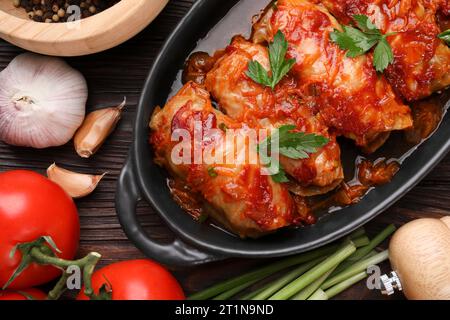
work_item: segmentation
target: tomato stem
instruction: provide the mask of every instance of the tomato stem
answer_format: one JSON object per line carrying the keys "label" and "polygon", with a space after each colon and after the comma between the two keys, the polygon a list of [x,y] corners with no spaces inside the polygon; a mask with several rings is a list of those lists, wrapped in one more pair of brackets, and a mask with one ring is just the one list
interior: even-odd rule
{"label": "tomato stem", "polygon": [[19,250],[23,258],[10,278],[3,287],[5,290],[31,263],[36,263],[40,265],[51,265],[64,271],[53,289],[49,293],[47,298],[50,300],[58,300],[67,287],[67,282],[71,274],[68,269],[75,266],[79,268],[82,274],[84,285],[84,294],[93,300],[109,300],[111,297],[111,290],[102,287],[98,295],[94,293],[91,279],[96,266],[101,258],[100,253],[92,252],[79,260],[67,260],[59,258],[55,253],[61,253],[53,240],[50,236],[43,236],[32,242],[18,244],[11,250],[10,255],[11,259]]}
{"label": "tomato stem", "polygon": [[58,300],[61,296],[63,292],[64,292],[66,288],[66,284],[69,277],[69,274],[64,270],[62,275],[55,286],[48,294],[47,299],[50,300]]}
{"label": "tomato stem", "polygon": [[43,265],[51,265],[63,269],[63,273],[60,279],[53,289],[49,294],[48,299],[53,300],[58,299],[65,289],[67,280],[70,275],[65,270],[71,266],[78,266],[83,271],[84,293],[87,296],[92,299],[96,299],[96,297],[92,285],[91,279],[96,265],[101,258],[100,253],[92,252],[80,259],[76,260],[66,260],[53,256],[51,256],[43,252],[40,247],[35,247],[30,252],[31,259],[37,263]]}

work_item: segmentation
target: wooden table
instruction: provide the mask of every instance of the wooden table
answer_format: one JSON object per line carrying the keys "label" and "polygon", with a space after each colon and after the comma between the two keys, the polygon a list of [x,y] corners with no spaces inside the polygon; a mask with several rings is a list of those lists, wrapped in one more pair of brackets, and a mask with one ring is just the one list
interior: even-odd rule
{"label": "wooden table", "polygon": [[[13,147],[0,143],[0,171],[16,169],[29,169],[45,174],[45,169],[54,162],[69,169],[87,173],[109,172],[93,195],[77,201],[81,223],[81,241],[79,255],[84,255],[90,251],[99,251],[103,256],[102,265],[118,261],[144,257],[124,235],[115,213],[114,198],[116,182],[122,166],[127,156],[129,146],[132,139],[132,131],[136,106],[145,78],[154,58],[163,42],[180,19],[196,0],[172,0],[162,13],[147,29],[125,44],[106,52],[86,57],[67,59],[70,64],[81,71],[87,79],[89,86],[88,110],[115,105],[122,101],[124,95],[128,97],[128,106],[118,128],[108,140],[96,156],[88,160],[82,159],[77,156],[71,143],[62,147],[43,150],[35,150]],[[369,233],[374,234],[389,223],[400,225],[410,220],[421,217],[439,217],[450,214],[450,155],[423,181],[423,182],[393,207],[366,226]],[[232,259],[228,261],[206,266],[173,270],[187,292],[190,293],[262,263],[262,261]],[[148,205],[142,202],[138,210],[142,223],[151,235],[160,241],[170,240],[173,235]],[[343,294],[338,298],[347,299],[381,299],[380,293],[370,291],[361,283]],[[0,40],[0,71],[22,50]],[[401,294],[390,298],[402,298]],[[383,266],[387,270],[389,265]]]}

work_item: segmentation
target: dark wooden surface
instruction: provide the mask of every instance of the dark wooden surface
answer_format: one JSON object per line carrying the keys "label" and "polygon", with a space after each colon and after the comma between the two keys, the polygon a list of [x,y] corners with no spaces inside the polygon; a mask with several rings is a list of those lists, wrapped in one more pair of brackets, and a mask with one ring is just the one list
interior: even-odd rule
{"label": "dark wooden surface", "polygon": [[[103,53],[85,57],[67,59],[70,64],[81,71],[87,79],[89,86],[88,110],[118,104],[126,95],[129,103],[119,127],[108,140],[96,156],[88,160],[81,159],[76,154],[71,143],[62,147],[39,151],[13,147],[0,143],[0,171],[16,169],[29,169],[42,173],[51,163],[55,162],[69,169],[87,173],[101,173],[107,171],[107,175],[93,195],[77,201],[81,223],[81,239],[79,255],[83,255],[90,251],[98,251],[104,256],[101,265],[128,259],[143,258],[142,254],[128,241],[121,228],[116,217],[114,205],[114,195],[116,182],[122,166],[126,158],[132,135],[136,104],[147,73],[157,52],[168,35],[195,0],[173,0],[153,23],[135,38],[118,47]],[[389,223],[394,223],[398,226],[412,219],[423,217],[438,217],[450,214],[450,155],[425,179],[425,180],[392,208],[367,225],[369,233],[374,234]],[[173,270],[187,293],[203,288],[219,280],[224,279],[265,262],[233,259],[228,261],[195,268],[189,268]],[[141,203],[138,210],[141,221],[152,237],[161,241],[171,240],[173,236],[147,204]],[[368,291],[363,283],[354,287],[338,297],[344,299],[380,299],[380,293]],[[22,50],[0,40],[0,71]],[[401,298],[401,294],[391,298]]]}

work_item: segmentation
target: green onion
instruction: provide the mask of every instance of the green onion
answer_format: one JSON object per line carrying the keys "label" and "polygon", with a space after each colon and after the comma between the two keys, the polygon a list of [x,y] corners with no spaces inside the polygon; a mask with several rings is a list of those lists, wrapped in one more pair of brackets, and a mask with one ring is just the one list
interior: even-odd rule
{"label": "green onion", "polygon": [[370,239],[366,236],[362,236],[354,239],[352,239],[352,241],[357,248],[368,246],[370,243]]}
{"label": "green onion", "polygon": [[264,290],[253,298],[252,300],[264,300],[268,298],[285,286],[316,265],[325,259],[325,257],[321,257],[305,264],[303,264],[293,270],[281,278],[266,286]]}
{"label": "green onion", "polygon": [[246,289],[254,284],[259,281],[265,278],[267,276],[262,276],[254,280],[244,283],[241,285],[229,290],[222,293],[214,298],[212,299],[215,300],[226,300],[234,296],[240,292]]}
{"label": "green onion", "polygon": [[357,273],[357,274],[334,286],[327,290],[325,292],[328,297],[328,299],[330,299],[337,295],[346,290],[355,284],[364,279],[368,276],[366,272],[360,272],[362,273]]}
{"label": "green onion", "polygon": [[336,268],[333,268],[323,275],[318,279],[302,290],[291,298],[291,300],[306,300],[319,289],[320,289],[321,286],[335,269]]}
{"label": "green onion", "polygon": [[366,235],[366,231],[364,227],[361,227],[354,231],[349,235],[350,239],[352,239],[352,240]]}
{"label": "green onion", "polygon": [[351,256],[345,261],[332,273],[332,277],[337,274],[345,270],[353,264],[358,261],[364,258],[374,249],[390,236],[396,229],[394,225],[390,225],[373,238],[368,245],[360,248]]}
{"label": "green onion", "polygon": [[356,248],[352,242],[348,242],[345,246],[340,249],[335,253],[319,264],[301,276],[269,298],[269,300],[286,300],[290,298],[304,288],[309,285],[331,269],[349,257],[353,253],[356,251]]}
{"label": "green onion", "polygon": [[[347,260],[340,264],[331,274],[329,278],[331,278],[341,273],[346,270],[350,267],[356,263],[354,262],[349,262],[348,259]],[[359,261],[367,259],[374,256],[378,254],[378,252],[374,250],[373,249],[370,253],[365,256],[360,260]]]}
{"label": "green onion", "polygon": [[[374,256],[378,254],[378,252],[374,250],[372,251],[360,260],[364,260]],[[334,276],[333,273],[332,276]],[[344,262],[345,264],[345,261]]]}
{"label": "green onion", "polygon": [[[251,300],[257,295],[263,291],[267,288],[267,285],[266,285],[254,291],[250,292],[239,298],[239,300]],[[269,285],[271,284],[270,282]]]}
{"label": "green onion", "polygon": [[395,226],[391,224],[380,233],[371,240],[369,245],[358,250],[347,260],[352,261],[357,261],[364,257],[365,256],[379,245],[392,234],[396,231],[396,227]]}
{"label": "green onion", "polygon": [[241,292],[263,280],[277,274],[282,270],[286,270],[283,275],[258,289],[243,295],[239,300],[285,300],[289,299],[296,300],[327,300],[332,298],[356,283],[367,277],[367,268],[387,260],[389,255],[388,250],[378,253],[373,250],[395,231],[395,227],[391,225],[371,240],[366,236],[364,228],[359,228],[346,237],[340,245],[331,245],[309,252],[290,257],[217,284],[189,297],[192,300],[202,300],[206,299],[225,300],[236,296]]}
{"label": "green onion", "polygon": [[311,295],[308,299],[309,300],[329,300],[329,298],[325,291],[319,288],[318,290]]}
{"label": "green onion", "polygon": [[376,255],[360,261],[355,263],[347,269],[336,275],[328,280],[323,284],[321,288],[325,290],[339,283],[352,277],[361,272],[366,271],[368,267],[378,264],[388,259],[389,255],[388,249]]}
{"label": "green onion", "polygon": [[341,293],[360,281],[366,278],[367,277],[367,273],[365,272],[361,272],[342,282],[336,285],[325,291],[319,288],[316,292],[314,292],[308,300],[328,300],[332,298]]}
{"label": "green onion", "polygon": [[189,297],[190,300],[204,300],[209,299],[250,281],[274,274],[275,273],[284,269],[303,263],[310,261],[329,254],[333,252],[338,248],[337,245],[330,245],[310,252],[287,258],[256,270],[226,281],[221,282],[213,286],[195,294]]}

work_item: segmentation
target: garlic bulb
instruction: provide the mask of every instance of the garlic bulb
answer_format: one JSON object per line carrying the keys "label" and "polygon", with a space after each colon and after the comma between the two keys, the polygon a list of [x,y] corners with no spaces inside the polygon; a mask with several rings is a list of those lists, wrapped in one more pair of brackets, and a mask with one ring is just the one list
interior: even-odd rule
{"label": "garlic bulb", "polygon": [[0,140],[12,145],[39,148],[46,148],[66,144],[73,136],[78,128],[82,124],[85,114],[85,109],[88,93],[87,85],[83,76],[59,58],[43,56],[29,53],[18,55],[0,74]]}

